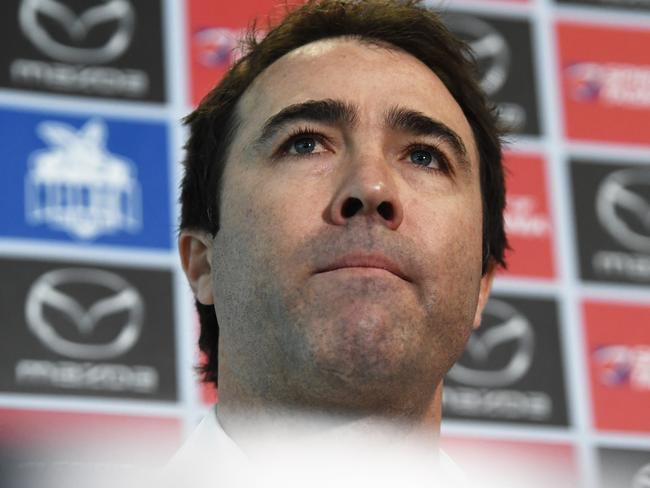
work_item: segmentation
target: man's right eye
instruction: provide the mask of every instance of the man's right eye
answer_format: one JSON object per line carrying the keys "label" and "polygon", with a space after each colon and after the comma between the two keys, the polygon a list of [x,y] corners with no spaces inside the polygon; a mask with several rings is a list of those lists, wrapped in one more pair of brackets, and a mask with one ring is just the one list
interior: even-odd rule
{"label": "man's right eye", "polygon": [[310,131],[300,130],[288,138],[288,139],[282,146],[278,153],[278,157],[286,156],[293,157],[304,157],[315,156],[319,154],[327,152],[329,150],[325,141],[325,138],[319,134],[313,133]]}
{"label": "man's right eye", "polygon": [[317,140],[313,137],[301,137],[293,140],[289,148],[289,153],[294,154],[308,154],[313,153],[317,145]]}

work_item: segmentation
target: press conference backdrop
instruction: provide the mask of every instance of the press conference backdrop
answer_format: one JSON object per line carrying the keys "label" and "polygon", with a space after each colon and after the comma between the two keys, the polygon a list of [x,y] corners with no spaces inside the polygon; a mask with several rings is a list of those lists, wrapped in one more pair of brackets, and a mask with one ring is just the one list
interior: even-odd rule
{"label": "press conference backdrop", "polygon": [[[198,326],[190,294],[178,265],[175,238],[181,148],[187,132],[179,123],[231,64],[237,39],[251,18],[272,12],[277,0],[11,0],[0,4],[0,205],[0,310],[3,334],[0,343],[0,443],[9,446],[37,439],[77,435],[91,440],[103,432],[132,443],[151,434],[158,439],[161,460],[191,431],[216,394],[198,383],[194,368],[200,359],[195,345]],[[541,458],[561,472],[557,486],[637,488],[650,486],[650,0],[461,0],[444,2],[445,19],[451,29],[470,43],[480,64],[481,83],[512,130],[506,155],[508,185],[507,228],[513,250],[508,254],[509,270],[499,275],[482,324],[445,382],[443,437],[449,454],[497,452],[510,468],[523,465],[524,481]]]}

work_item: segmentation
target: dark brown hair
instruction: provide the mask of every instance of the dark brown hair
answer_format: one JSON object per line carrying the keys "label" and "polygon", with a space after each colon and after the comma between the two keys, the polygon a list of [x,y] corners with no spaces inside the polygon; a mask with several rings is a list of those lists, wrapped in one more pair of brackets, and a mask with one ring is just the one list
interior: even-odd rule
{"label": "dark brown hair", "polygon": [[[242,49],[246,54],[236,62],[218,85],[213,88],[184,122],[190,127],[190,136],[186,146],[185,172],[181,186],[181,229],[203,230],[215,235],[219,228],[219,190],[229,148],[238,124],[236,109],[239,99],[260,73],[286,53],[317,40],[343,36],[390,46],[409,53],[425,64],[440,78],[461,108],[471,127],[479,151],[480,181],[483,203],[483,274],[492,265],[505,265],[504,254],[507,245],[503,221],[505,189],[501,150],[501,133],[497,125],[495,112],[478,85],[474,64],[467,46],[448,31],[437,14],[421,5],[419,0],[312,0],[291,12],[261,40],[257,40],[254,27],[245,39]],[[196,302],[201,325],[199,347],[207,359],[202,368],[205,380],[217,384],[218,344],[219,330],[214,308]]]}

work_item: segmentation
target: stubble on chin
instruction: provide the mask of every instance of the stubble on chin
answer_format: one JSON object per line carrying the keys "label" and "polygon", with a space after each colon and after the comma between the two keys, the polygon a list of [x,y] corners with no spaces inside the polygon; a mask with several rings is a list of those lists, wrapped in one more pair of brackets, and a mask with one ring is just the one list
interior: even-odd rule
{"label": "stubble on chin", "polygon": [[[448,284],[434,279],[430,284],[405,282],[397,277],[379,277],[321,276],[313,273],[314,263],[323,262],[351,249],[386,253],[393,259],[414,269],[424,266],[426,257],[416,254],[417,246],[409,241],[392,238],[372,228],[337,234],[323,233],[304,240],[294,249],[239,236],[238,251],[234,256],[220,256],[227,268],[222,271],[231,275],[226,282],[237,283],[230,291],[229,331],[223,330],[223,338],[231,336],[232,353],[228,356],[237,363],[241,380],[252,392],[299,408],[313,406],[349,409],[401,408],[398,403],[409,397],[412,404],[423,404],[461,352],[471,330],[466,304],[456,291],[443,290]],[[455,287],[466,286],[458,282]]]}
{"label": "stubble on chin", "polygon": [[434,295],[425,304],[419,300],[420,294],[411,284],[399,283],[398,278],[337,280],[314,277],[311,283],[292,295],[288,295],[281,312],[286,318],[277,338],[285,352],[287,381],[304,402],[352,409],[403,408],[406,403],[425,404],[446,372],[460,354],[470,332],[470,327],[458,327],[453,321],[458,321],[457,310],[441,309]]}

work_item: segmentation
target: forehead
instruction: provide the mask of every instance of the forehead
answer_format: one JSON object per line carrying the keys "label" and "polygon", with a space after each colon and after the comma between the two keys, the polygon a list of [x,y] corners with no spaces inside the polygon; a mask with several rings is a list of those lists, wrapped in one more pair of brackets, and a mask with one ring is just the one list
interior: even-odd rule
{"label": "forehead", "polygon": [[254,82],[240,99],[237,109],[240,127],[237,139],[244,140],[255,136],[254,131],[262,126],[267,119],[287,106],[309,100],[331,99],[343,101],[357,108],[361,123],[379,124],[388,109],[398,106],[418,111],[446,124],[459,134],[469,151],[470,159],[476,160],[476,149],[471,129],[460,107],[436,74],[417,58],[396,48],[381,46],[349,38],[335,38],[310,43],[288,53],[269,66]]}

